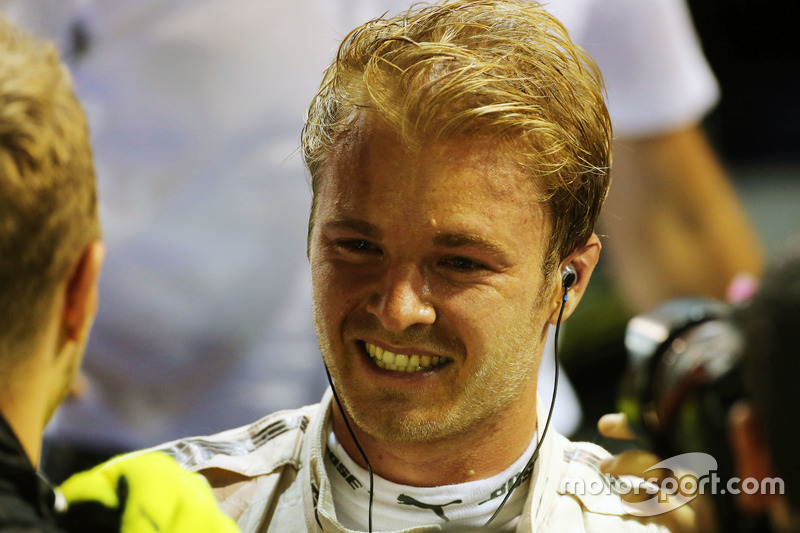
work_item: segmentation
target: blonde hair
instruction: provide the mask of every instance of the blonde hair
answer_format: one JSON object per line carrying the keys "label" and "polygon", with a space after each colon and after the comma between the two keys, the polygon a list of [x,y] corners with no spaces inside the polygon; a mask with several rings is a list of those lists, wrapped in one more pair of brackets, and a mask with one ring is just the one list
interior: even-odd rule
{"label": "blonde hair", "polygon": [[70,77],[53,46],[33,39],[17,30],[0,17],[0,355],[11,352],[37,335],[52,304],[56,287],[68,276],[86,245],[100,236],[94,173],[85,116],[74,94]]}
{"label": "blonde hair", "polygon": [[[404,143],[413,148],[431,140],[474,136],[491,138],[510,153],[539,185],[540,200],[548,204],[553,225],[548,260],[551,267],[589,239],[609,186],[611,126],[604,100],[602,78],[594,62],[585,52],[571,42],[563,25],[537,4],[520,0],[456,0],[412,7],[410,11],[391,18],[374,20],[351,32],[340,46],[336,60],[326,71],[320,90],[310,105],[302,138],[303,155],[312,178],[312,195],[318,191],[321,171],[341,134],[349,128],[356,113],[365,109],[399,134]],[[310,224],[313,229],[314,199]]]}

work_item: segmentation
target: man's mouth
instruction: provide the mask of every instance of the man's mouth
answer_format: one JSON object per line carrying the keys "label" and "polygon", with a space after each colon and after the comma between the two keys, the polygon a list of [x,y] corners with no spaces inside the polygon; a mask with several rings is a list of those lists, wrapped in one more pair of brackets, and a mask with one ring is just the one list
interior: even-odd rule
{"label": "man's mouth", "polygon": [[397,354],[366,342],[364,344],[367,352],[378,367],[389,370],[409,373],[425,371],[445,364],[451,360],[449,357],[409,354]]}

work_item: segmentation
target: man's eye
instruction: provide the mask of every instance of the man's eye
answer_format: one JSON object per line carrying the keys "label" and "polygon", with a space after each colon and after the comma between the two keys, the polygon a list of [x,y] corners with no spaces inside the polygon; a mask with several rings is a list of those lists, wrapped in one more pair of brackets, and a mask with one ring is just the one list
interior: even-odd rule
{"label": "man's eye", "polygon": [[459,256],[443,258],[439,263],[441,265],[456,271],[463,272],[473,272],[482,271],[487,269],[486,265],[468,258]]}
{"label": "man's eye", "polygon": [[343,240],[337,241],[336,245],[342,249],[349,252],[362,253],[375,252],[380,250],[374,244],[369,241],[361,239],[347,239]]}

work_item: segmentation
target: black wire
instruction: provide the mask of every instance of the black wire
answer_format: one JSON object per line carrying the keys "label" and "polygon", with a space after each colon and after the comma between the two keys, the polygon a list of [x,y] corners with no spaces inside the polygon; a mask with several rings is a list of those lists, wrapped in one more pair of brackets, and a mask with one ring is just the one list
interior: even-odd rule
{"label": "black wire", "polygon": [[343,417],[346,427],[358,450],[366,464],[369,476],[369,494],[368,517],[368,532],[372,533],[372,520],[373,498],[374,491],[373,486],[373,471],[370,463],[365,453],[359,443],[348,421],[346,413],[342,405],[335,388],[329,371],[326,364],[324,365],[329,383],[335,400]]}
{"label": "black wire", "polygon": [[494,513],[486,523],[484,527],[488,526],[499,514],[509,499],[514,490],[521,484],[523,478],[523,474],[529,469],[538,457],[539,450],[543,442],[549,426],[554,408],[557,390],[559,372],[558,357],[558,340],[561,321],[566,301],[567,301],[568,287],[564,287],[564,294],[557,321],[554,337],[554,348],[555,368],[553,392],[552,396],[551,403],[545,425],[541,435],[539,436],[537,445],[531,457],[522,470],[499,506]]}

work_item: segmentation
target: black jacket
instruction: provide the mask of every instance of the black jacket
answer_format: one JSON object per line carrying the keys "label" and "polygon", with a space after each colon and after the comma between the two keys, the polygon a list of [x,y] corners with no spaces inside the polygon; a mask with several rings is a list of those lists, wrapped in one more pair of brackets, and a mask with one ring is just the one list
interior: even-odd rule
{"label": "black jacket", "polygon": [[0,413],[0,532],[60,533],[64,532],[57,527],[54,509],[55,495],[48,483],[38,475],[26,454],[21,444],[4,417]]}

